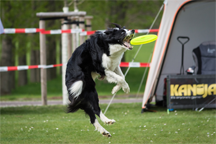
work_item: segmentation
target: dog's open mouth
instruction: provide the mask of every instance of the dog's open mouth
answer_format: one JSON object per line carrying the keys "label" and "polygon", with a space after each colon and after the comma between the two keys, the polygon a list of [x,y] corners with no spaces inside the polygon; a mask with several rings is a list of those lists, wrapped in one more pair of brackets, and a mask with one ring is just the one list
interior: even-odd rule
{"label": "dog's open mouth", "polygon": [[130,42],[133,37],[133,34],[130,35],[125,37],[123,41],[123,45],[129,49],[132,50],[133,47],[130,45]]}

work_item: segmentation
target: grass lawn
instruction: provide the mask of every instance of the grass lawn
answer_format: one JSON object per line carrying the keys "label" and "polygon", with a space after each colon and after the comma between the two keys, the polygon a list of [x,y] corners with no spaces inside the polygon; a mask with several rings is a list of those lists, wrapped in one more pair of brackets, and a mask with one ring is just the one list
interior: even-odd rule
{"label": "grass lawn", "polygon": [[[14,89],[10,95],[1,95],[0,98],[1,101],[8,100],[40,100],[41,94],[41,88],[40,83],[30,83],[24,86],[18,86]],[[130,68],[130,69],[126,77],[126,81],[127,81],[130,87],[130,95],[135,95],[137,92],[143,75],[145,70],[145,68]],[[59,76],[55,79],[51,80],[47,82],[47,95],[48,99],[61,99],[62,95],[62,80],[61,76]],[[152,54],[152,53],[154,46],[154,42],[151,43],[143,45],[141,49],[134,62],[148,62],[149,58]],[[115,84],[110,84],[104,81],[101,81],[97,80],[96,83],[96,87],[98,91],[99,96],[112,96],[111,91],[114,85]],[[138,50],[139,46],[134,46],[134,49],[125,53],[125,60],[126,62],[130,62],[133,58],[134,57],[137,50]],[[147,71],[144,82],[141,88],[140,94],[143,94],[145,86],[146,76],[147,78],[148,71]],[[118,95],[125,95],[125,94],[121,89],[118,93]],[[125,67],[124,71],[127,69]]]}
{"label": "grass lawn", "polygon": [[[14,143],[19,144],[30,144],[38,143],[42,144],[57,143],[97,143],[101,144],[124,143],[188,143],[216,143],[216,119],[215,110],[205,110],[201,112],[197,112],[190,110],[178,110],[169,114],[166,113],[166,109],[156,108],[157,112],[155,113],[147,112],[143,114],[140,113],[141,109],[141,103],[134,103],[132,104],[112,104],[106,114],[107,117],[116,120],[115,125],[105,125],[99,120],[102,126],[110,132],[112,136],[111,138],[103,137],[98,131],[94,131],[94,127],[90,124],[89,119],[81,110],[72,114],[65,113],[66,107],[64,106],[41,106],[35,107],[31,106],[21,107],[1,108],[0,123],[0,143],[5,144],[10,144]],[[104,104],[100,106],[104,110],[108,105]]]}

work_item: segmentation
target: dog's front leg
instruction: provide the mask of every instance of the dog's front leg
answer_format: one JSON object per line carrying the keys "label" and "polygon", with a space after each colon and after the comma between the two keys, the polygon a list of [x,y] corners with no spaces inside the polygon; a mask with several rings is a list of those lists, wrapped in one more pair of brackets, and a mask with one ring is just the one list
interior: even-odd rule
{"label": "dog's front leg", "polygon": [[[113,71],[120,76],[125,80],[125,76],[124,75],[121,70],[120,66],[119,66]],[[113,87],[112,92],[112,94],[114,94],[118,92],[121,88],[121,86],[117,84],[117,85]],[[127,81],[125,81],[125,82],[126,82]]]}
{"label": "dog's front leg", "polygon": [[124,77],[121,76],[112,71],[106,69],[105,72],[107,81],[111,83],[117,83],[116,89],[118,90],[119,88],[119,86],[121,86],[124,92],[129,93],[130,91],[130,89],[127,83],[125,82]]}

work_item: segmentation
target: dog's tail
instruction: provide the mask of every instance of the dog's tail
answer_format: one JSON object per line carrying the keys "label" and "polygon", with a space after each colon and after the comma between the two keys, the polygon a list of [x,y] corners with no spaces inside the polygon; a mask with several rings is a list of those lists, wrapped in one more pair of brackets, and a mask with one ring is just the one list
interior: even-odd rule
{"label": "dog's tail", "polygon": [[69,98],[71,102],[68,107],[68,112],[74,112],[78,110],[79,108],[80,100],[79,102],[79,97],[82,92],[83,88],[83,81],[81,80],[74,82],[69,89]]}
{"label": "dog's tail", "polygon": [[82,93],[83,85],[83,81],[81,80],[74,82],[69,89],[70,94],[74,97],[72,98],[76,98]]}

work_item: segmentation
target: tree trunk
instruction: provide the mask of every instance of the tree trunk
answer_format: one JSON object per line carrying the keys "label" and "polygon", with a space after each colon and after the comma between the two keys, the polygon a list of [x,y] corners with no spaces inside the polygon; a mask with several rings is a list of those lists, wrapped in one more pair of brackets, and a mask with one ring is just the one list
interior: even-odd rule
{"label": "tree trunk", "polygon": [[[39,50],[36,50],[32,49],[31,52],[30,65],[39,65],[40,63],[40,59]],[[40,82],[40,69],[31,69],[30,72],[30,82]]]}
{"label": "tree trunk", "polygon": [[[31,48],[30,59],[30,65],[37,65],[36,62],[36,50],[32,49]],[[36,82],[36,69],[30,69],[30,82]]]}
{"label": "tree trunk", "polygon": [[[50,64],[56,64],[56,43],[55,36],[47,36],[47,62],[48,66]],[[47,69],[47,80],[50,80],[56,78],[57,74],[56,69],[56,67],[52,68]]]}
{"label": "tree trunk", "polygon": [[[2,50],[1,61],[0,65],[3,66],[14,66],[15,62],[14,57],[14,52],[13,50],[14,46],[12,42],[12,37],[9,35],[7,35],[3,37],[2,42]],[[15,87],[15,72],[13,71],[11,72],[0,72],[0,91],[1,95],[10,94],[12,89],[16,88]]]}
{"label": "tree trunk", "polygon": [[[28,83],[27,76],[27,70],[21,70],[19,71],[18,72],[18,84],[19,86],[23,86],[27,84]],[[19,65],[27,65],[26,59],[26,55],[22,55],[24,54],[20,55],[18,59]]]}
{"label": "tree trunk", "polygon": [[[30,60],[30,65],[39,65],[40,63],[39,47],[39,43],[37,42],[39,42],[38,35],[33,34],[29,34],[30,39],[29,40],[31,45]],[[30,72],[30,82],[40,82],[40,69],[31,69]],[[32,11],[31,16],[33,18],[35,17],[35,13],[38,6],[36,1],[32,1],[31,3],[31,7]],[[38,19],[33,19],[35,20],[31,20],[31,27],[35,27],[35,23],[38,23]]]}
{"label": "tree trunk", "polygon": [[[56,36],[52,35],[47,35],[47,43],[46,41],[47,47],[47,53],[46,51],[47,58],[47,62],[48,66],[50,64],[56,64]],[[57,70],[56,67],[54,68],[48,68],[47,71],[47,80],[53,79],[56,78],[57,74]],[[48,2],[50,6],[48,8],[49,11],[55,11],[57,6],[57,2],[55,1],[50,1]],[[58,21],[47,21],[46,23],[46,27],[48,27],[52,29],[55,26],[56,22],[60,22]]]}
{"label": "tree trunk", "polygon": [[[40,64],[40,50],[36,50],[36,63],[37,65]],[[40,80],[41,74],[40,73],[40,69],[36,69],[36,82],[40,82],[41,78]]]}

